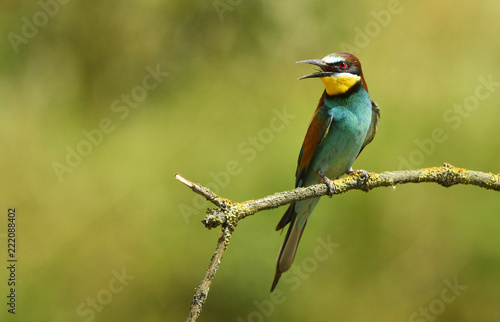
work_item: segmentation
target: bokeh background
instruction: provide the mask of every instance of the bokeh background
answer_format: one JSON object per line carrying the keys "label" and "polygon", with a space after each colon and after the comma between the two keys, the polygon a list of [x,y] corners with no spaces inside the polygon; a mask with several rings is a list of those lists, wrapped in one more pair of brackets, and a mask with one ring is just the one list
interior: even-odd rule
{"label": "bokeh background", "polygon": [[[17,209],[17,313],[13,316],[2,303],[1,321],[184,321],[195,290],[204,275],[217,241],[218,230],[207,231],[200,222],[209,204],[174,179],[176,171],[238,202],[293,188],[297,156],[310,119],[324,86],[317,80],[295,81],[314,69],[294,62],[348,49],[360,58],[372,98],[377,101],[383,112],[377,136],[354,165],[373,172],[437,166],[447,162],[460,167],[496,173],[500,172],[499,120],[500,116],[500,3],[493,0],[467,3],[452,1],[309,1],[305,2],[225,0],[205,1],[5,1],[0,4],[0,73],[1,191],[0,242],[4,268],[7,257],[7,208]],[[498,193],[474,187],[458,186],[447,189],[434,184],[417,184],[366,192],[355,191],[322,200],[309,222],[291,272],[280,282],[276,296],[269,296],[276,256],[284,236],[273,230],[285,208],[262,212],[239,223],[215,279],[199,321],[500,321],[500,201]],[[7,296],[8,270],[1,268],[0,295]]]}

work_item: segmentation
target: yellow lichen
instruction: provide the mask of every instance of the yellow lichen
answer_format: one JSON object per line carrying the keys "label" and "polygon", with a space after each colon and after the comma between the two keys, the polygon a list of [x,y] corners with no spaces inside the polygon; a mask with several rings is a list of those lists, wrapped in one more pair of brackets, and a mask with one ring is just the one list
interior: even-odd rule
{"label": "yellow lichen", "polygon": [[490,189],[494,189],[498,190],[498,186],[500,185],[500,174],[495,174],[490,172],[490,175],[493,177],[485,184],[485,188]]}
{"label": "yellow lichen", "polygon": [[468,173],[468,169],[456,168],[450,164],[446,163],[441,167],[435,167],[424,169],[420,175],[418,181],[421,182],[436,182],[446,187],[448,187],[458,183],[469,184],[469,180],[465,174]]}

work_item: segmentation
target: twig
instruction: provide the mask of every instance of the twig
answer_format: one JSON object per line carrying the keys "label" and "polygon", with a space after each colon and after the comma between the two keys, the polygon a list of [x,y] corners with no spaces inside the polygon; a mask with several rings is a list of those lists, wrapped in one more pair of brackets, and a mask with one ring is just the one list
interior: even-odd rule
{"label": "twig", "polygon": [[225,203],[226,199],[220,197],[208,189],[196,183],[194,183],[180,175],[181,174],[176,173],[175,178],[187,186],[191,188],[194,192],[203,196],[209,201],[213,203],[217,206],[220,207],[224,207]]}
{"label": "twig", "polygon": [[[322,196],[328,194],[328,188],[326,184],[318,184],[303,188],[299,188],[274,194],[260,199],[247,201],[238,203],[218,196],[207,188],[192,182],[176,173],[175,178],[189,187],[195,192],[203,196],[218,207],[209,209],[203,223],[209,229],[222,225],[221,231],[215,252],[211,260],[205,277],[200,284],[193,299],[189,316],[186,321],[195,321],[200,314],[208,294],[211,282],[219,266],[232,234],[239,220],[260,211],[275,208],[302,200]],[[398,184],[429,182],[437,183],[445,187],[450,187],[457,184],[473,185],[492,190],[500,191],[500,174],[487,173],[454,167],[446,162],[443,166],[416,170],[398,171],[379,173],[370,173],[370,178],[367,182],[361,175],[355,174],[333,181],[336,187],[335,194],[340,194],[352,190],[360,190],[367,191],[379,187],[394,186]]]}
{"label": "twig", "polygon": [[[237,223],[230,220],[226,220],[226,215],[221,219],[212,221],[217,223],[217,225],[222,224],[222,228],[218,240],[216,249],[212,257],[204,279],[203,279],[198,287],[193,299],[189,315],[186,321],[195,321],[200,314],[203,307],[209,291],[211,283],[215,275],[228,245],[233,232]],[[222,198],[201,185],[194,183],[178,174],[174,177],[197,193],[201,195],[228,213],[227,209],[234,205],[232,201]],[[220,216],[216,216],[215,218],[220,218]]]}
{"label": "twig", "polygon": [[234,227],[223,223],[219,237],[216,249],[212,257],[204,279],[202,281],[198,287],[193,299],[189,315],[186,321],[195,321],[200,314],[206,299],[208,295],[211,283],[216,273],[222,259],[224,253],[229,243],[231,236],[234,231]]}

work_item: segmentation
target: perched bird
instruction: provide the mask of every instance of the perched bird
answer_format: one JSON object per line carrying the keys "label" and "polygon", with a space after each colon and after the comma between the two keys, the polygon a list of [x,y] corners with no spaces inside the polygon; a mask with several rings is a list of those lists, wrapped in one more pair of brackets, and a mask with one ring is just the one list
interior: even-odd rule
{"label": "perched bird", "polygon": [[[330,195],[334,194],[335,188],[331,180],[338,178],[345,173],[349,174],[355,172],[363,174],[365,180],[369,178],[368,172],[361,170],[352,170],[353,163],[365,146],[372,141],[377,129],[380,111],[376,103],[370,100],[367,86],[363,76],[360,61],[353,55],[346,52],[332,53],[322,59],[303,60],[296,63],[306,63],[318,66],[321,70],[315,73],[304,76],[298,79],[313,78],[320,78],[325,87],[317,108],[314,113],[304,140],[298,159],[295,187],[303,187],[322,182],[328,185]],[[295,256],[299,242],[309,217],[320,198],[312,198],[291,204],[276,227],[279,230],[290,224],[277,259],[275,278],[272,285],[271,292],[275,289],[282,273],[287,271],[291,266]]]}

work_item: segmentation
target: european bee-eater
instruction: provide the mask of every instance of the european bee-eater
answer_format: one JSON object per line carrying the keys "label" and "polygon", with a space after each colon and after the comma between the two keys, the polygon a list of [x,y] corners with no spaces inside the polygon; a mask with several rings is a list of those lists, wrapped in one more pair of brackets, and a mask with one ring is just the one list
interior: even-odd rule
{"label": "european bee-eater", "polygon": [[[304,76],[298,79],[313,78],[320,78],[325,87],[317,108],[313,115],[298,158],[295,187],[303,187],[322,182],[328,185],[330,195],[334,193],[335,188],[331,180],[337,179],[345,173],[360,172],[368,179],[368,173],[363,170],[352,171],[352,166],[356,158],[367,144],[371,142],[376,132],[380,113],[378,106],[370,98],[359,60],[352,54],[344,52],[330,54],[322,59],[305,60],[297,62],[317,65],[321,70],[315,73]],[[320,198],[312,198],[291,204],[276,227],[279,230],[290,224],[277,259],[275,278],[272,285],[271,292],[275,289],[282,273],[287,271],[291,266],[295,256],[299,242],[309,217]]]}

